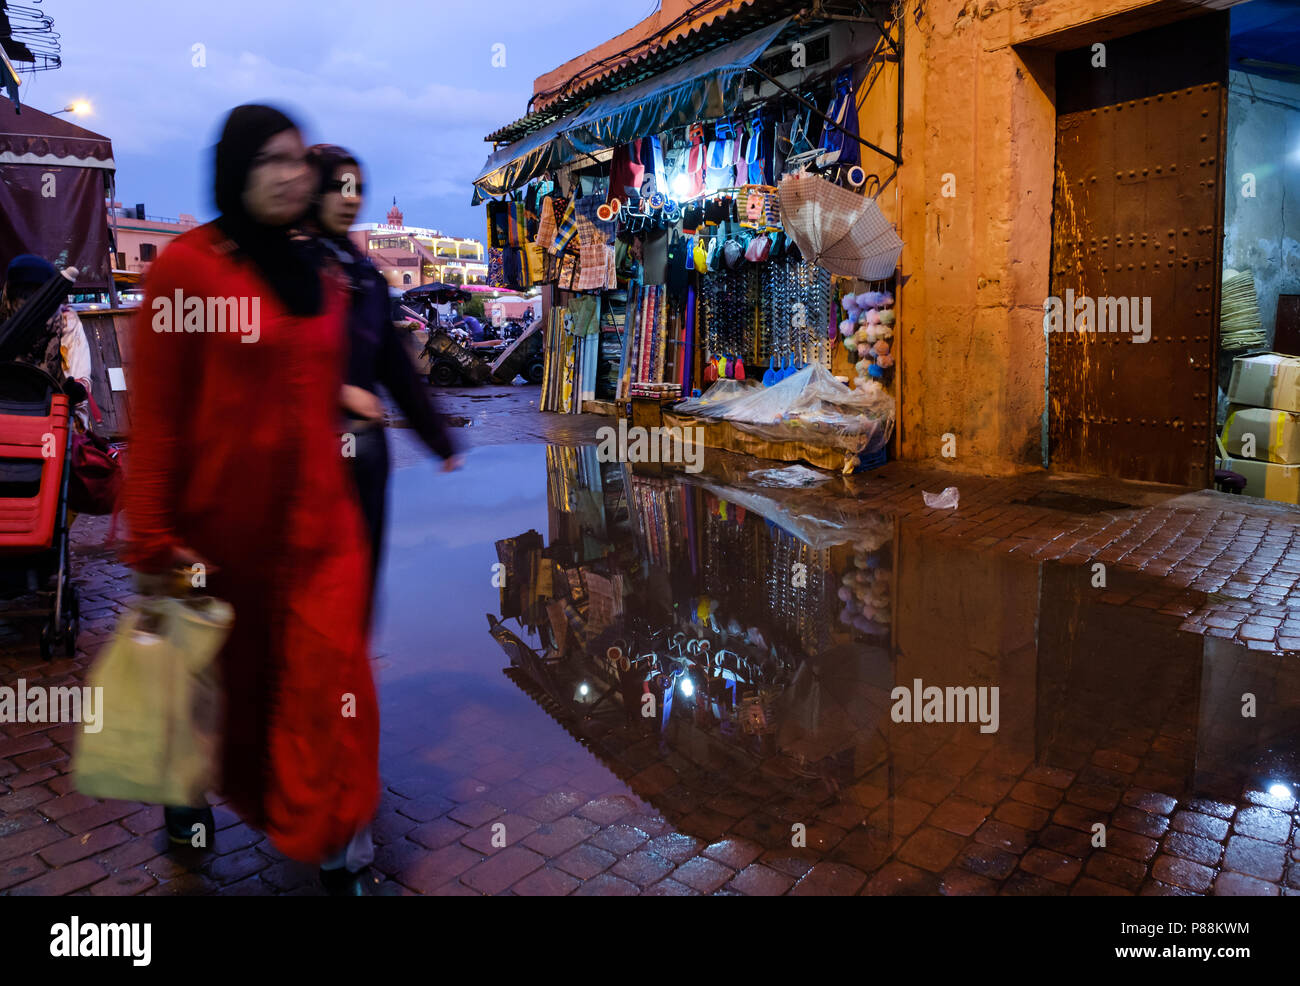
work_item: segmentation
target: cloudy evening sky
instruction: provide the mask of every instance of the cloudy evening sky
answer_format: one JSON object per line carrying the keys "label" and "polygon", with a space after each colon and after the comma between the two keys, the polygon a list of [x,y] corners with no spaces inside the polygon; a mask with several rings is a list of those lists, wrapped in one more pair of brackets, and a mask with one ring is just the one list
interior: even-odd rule
{"label": "cloudy evening sky", "polygon": [[[76,121],[113,139],[120,201],[129,206],[143,201],[149,214],[174,217],[185,211],[205,220],[213,216],[210,156],[225,112],[241,102],[266,101],[282,106],[303,123],[308,142],[329,141],[355,149],[367,167],[367,200],[360,221],[382,221],[395,194],[408,224],[437,227],[450,234],[484,237],[483,210],[469,206],[472,181],[490,149],[483,136],[524,114],[534,78],[635,24],[655,8],[654,0],[418,0],[404,4],[334,0],[116,0],[46,0],[42,5],[61,36],[63,67],[24,76],[23,101],[49,113],[80,97],[92,101],[94,115]],[[506,67],[492,68],[492,45],[506,45]],[[206,68],[192,67],[194,44],[206,45]]]}

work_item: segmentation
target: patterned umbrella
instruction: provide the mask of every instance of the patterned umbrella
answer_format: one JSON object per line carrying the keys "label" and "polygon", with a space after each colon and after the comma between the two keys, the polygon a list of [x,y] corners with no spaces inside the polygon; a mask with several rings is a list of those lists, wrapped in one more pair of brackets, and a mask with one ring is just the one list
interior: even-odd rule
{"label": "patterned umbrella", "polygon": [[813,174],[799,172],[784,176],[778,188],[783,226],[799,247],[805,259],[839,275],[875,280],[886,279],[896,270],[903,242],[873,200]]}

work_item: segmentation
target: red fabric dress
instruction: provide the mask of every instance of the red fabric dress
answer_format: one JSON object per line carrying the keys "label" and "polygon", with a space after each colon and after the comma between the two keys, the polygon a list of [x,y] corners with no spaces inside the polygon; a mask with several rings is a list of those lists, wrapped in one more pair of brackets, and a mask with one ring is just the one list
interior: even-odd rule
{"label": "red fabric dress", "polygon": [[[346,289],[338,277],[324,276],[324,309],[315,318],[290,315],[252,265],[234,254],[216,226],[204,225],[177,238],[153,264],[135,329],[131,387],[133,424],[124,506],[131,537],[126,562],[149,572],[167,568],[173,545],[187,545],[212,564],[206,591],[233,604],[234,628],[220,658],[227,698],[222,790],[235,810],[291,858],[314,863],[337,851],[373,817],[378,801],[378,711],[365,630],[367,554],[363,524],[345,459],[336,416],[344,369]],[[259,299],[258,335],[184,331],[180,311],[164,333],[155,298],[174,305],[177,288],[187,297],[226,299]]]}

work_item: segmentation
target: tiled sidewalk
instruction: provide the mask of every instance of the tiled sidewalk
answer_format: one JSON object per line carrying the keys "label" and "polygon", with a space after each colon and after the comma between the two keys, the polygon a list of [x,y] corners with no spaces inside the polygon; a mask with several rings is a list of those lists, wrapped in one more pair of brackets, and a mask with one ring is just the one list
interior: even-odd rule
{"label": "tiled sidewalk", "polygon": [[[633,727],[586,739],[595,756],[555,725],[553,743],[510,742],[493,709],[458,708],[454,738],[383,765],[387,788],[376,826],[375,893],[384,894],[1197,894],[1300,894],[1300,832],[1294,798],[1251,787],[1183,801],[1171,793],[1196,757],[1196,698],[1175,689],[1152,719],[1124,728],[1078,722],[1044,767],[972,731],[894,731],[891,759],[845,790],[770,763],[748,769],[709,769],[681,757]],[[885,510],[932,537],[958,539],[983,551],[1114,567],[1107,604],[1147,609],[1171,626],[1242,642],[1294,680],[1292,649],[1300,636],[1300,513],[1257,501],[1092,481],[957,477],[893,463],[876,475],[814,495],[825,507],[854,512]],[[205,856],[165,850],[160,809],[88,799],[72,791],[67,769],[74,726],[0,725],[0,891],[13,894],[315,894],[315,870],[281,858],[261,836],[219,808],[215,851]],[[78,684],[129,598],[129,575],[102,544],[108,523],[82,517],[75,542],[84,623],[77,657],[40,663],[32,637],[0,622],[0,686],[22,678],[45,685]],[[1043,491],[1078,493],[1134,506],[1089,515],[1017,503]],[[958,512],[925,510],[920,493],[949,485],[962,490]],[[807,824],[807,848],[790,848],[791,824]],[[1107,827],[1106,848],[1091,845],[1092,826]]]}

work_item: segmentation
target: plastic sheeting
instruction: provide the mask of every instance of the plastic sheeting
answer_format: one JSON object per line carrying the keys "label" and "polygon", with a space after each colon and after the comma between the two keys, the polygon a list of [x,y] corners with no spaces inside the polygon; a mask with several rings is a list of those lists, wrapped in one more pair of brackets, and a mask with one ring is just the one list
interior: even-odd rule
{"label": "plastic sheeting", "polygon": [[765,518],[814,549],[825,549],[848,543],[854,538],[852,532],[846,529],[846,519],[833,512],[820,512],[815,508],[771,496],[768,491],[742,488],[700,480],[699,484],[719,498]]}
{"label": "plastic sheeting", "polygon": [[870,392],[845,386],[819,364],[815,363],[771,387],[732,380],[720,380],[699,398],[688,399],[673,406],[672,414],[725,421],[740,430],[772,442],[796,441],[808,445],[830,448],[852,454],[876,452],[886,444],[892,433],[895,409],[893,398],[879,390]]}

